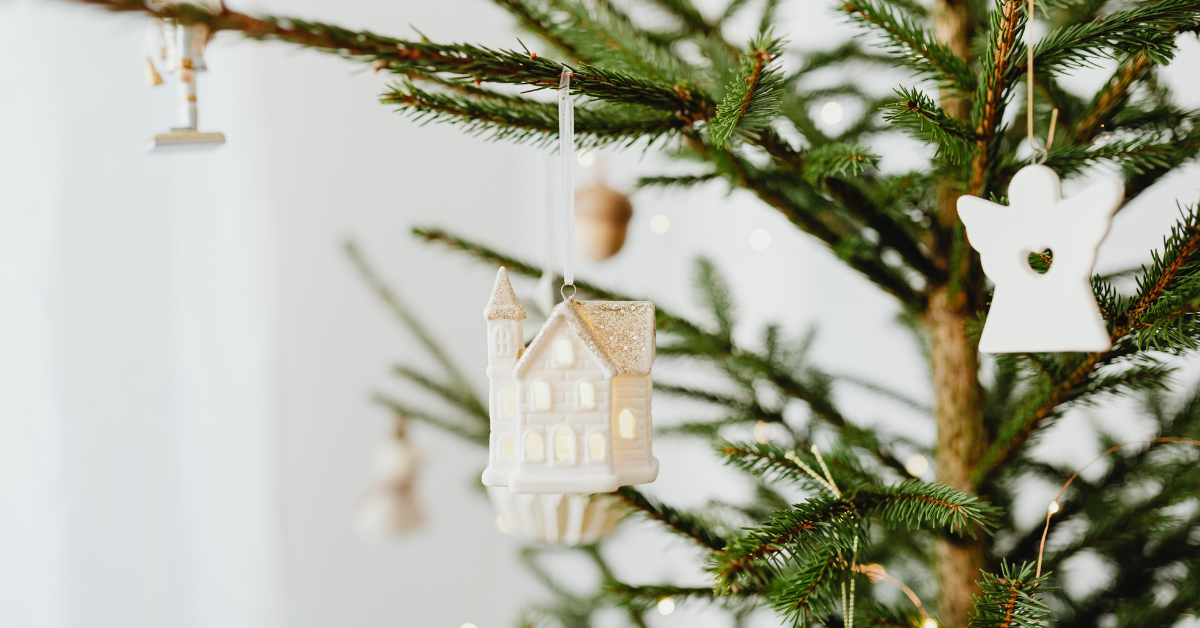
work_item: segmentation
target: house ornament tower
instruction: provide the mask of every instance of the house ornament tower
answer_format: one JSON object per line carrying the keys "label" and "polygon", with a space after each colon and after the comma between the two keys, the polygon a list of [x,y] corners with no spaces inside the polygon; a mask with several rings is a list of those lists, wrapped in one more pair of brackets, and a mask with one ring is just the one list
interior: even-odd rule
{"label": "house ornament tower", "polygon": [[654,482],[658,473],[658,461],[652,454],[651,368],[655,355],[655,311],[652,303],[643,301],[565,301],[557,305],[528,347],[523,346],[522,326],[526,313],[514,294],[505,269],[501,267],[484,313],[487,325],[490,426],[489,464],[483,474],[483,483],[490,487],[506,487],[514,494],[608,493],[621,486]]}

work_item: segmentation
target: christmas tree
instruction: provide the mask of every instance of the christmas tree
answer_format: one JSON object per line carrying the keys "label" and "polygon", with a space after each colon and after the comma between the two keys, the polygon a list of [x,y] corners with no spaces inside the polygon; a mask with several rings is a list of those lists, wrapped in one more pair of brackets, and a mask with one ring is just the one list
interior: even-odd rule
{"label": "christmas tree", "polygon": [[[1004,203],[1010,179],[1034,159],[1065,177],[1078,176],[1098,162],[1115,163],[1124,175],[1125,199],[1134,198],[1200,152],[1200,113],[1179,106],[1157,74],[1173,57],[1178,39],[1200,33],[1198,0],[1043,0],[1037,20],[1045,33],[1027,50],[1030,7],[1025,1],[842,0],[834,5],[873,38],[822,51],[790,52],[772,26],[778,2],[731,0],[719,15],[705,15],[688,0],[643,0],[671,19],[650,27],[608,0],[496,0],[545,46],[507,50],[399,39],[291,18],[260,17],[184,4],[149,7],[141,0],[84,0],[92,4],[328,51],[398,76],[381,101],[416,119],[443,121],[492,139],[548,145],[558,136],[558,107],[530,90],[557,90],[564,65],[579,96],[574,127],[585,146],[649,145],[705,167],[703,175],[644,177],[639,186],[683,188],[718,179],[751,192],[898,302],[929,355],[935,398],[937,482],[922,482],[898,455],[904,438],[858,425],[839,410],[832,393],[834,378],[807,359],[804,342],[790,342],[769,326],[757,347],[734,342],[734,306],[717,269],[699,262],[698,290],[712,320],[692,321],[658,308],[659,355],[706,365],[726,378],[727,388],[656,382],[656,391],[721,407],[725,419],[670,426],[673,434],[710,441],[718,456],[756,480],[756,491],[737,504],[687,512],[627,486],[616,493],[629,508],[702,547],[713,585],[695,588],[625,583],[608,570],[596,546],[581,547],[606,577],[594,595],[579,596],[546,580],[561,602],[530,609],[523,625],[585,626],[598,608],[623,608],[634,626],[663,598],[727,608],[738,621],[754,608],[769,607],[790,624],[1002,628],[1041,625],[1171,626],[1200,612],[1200,470],[1191,439],[1200,438],[1200,391],[1170,396],[1173,357],[1200,348],[1200,217],[1195,206],[1182,208],[1180,221],[1123,292],[1118,277],[1095,276],[1091,282],[1113,348],[1095,353],[1021,353],[997,356],[983,378],[977,343],[989,309],[991,287],[958,215],[957,200],[967,194]],[[1100,433],[1113,450],[1099,479],[1090,480],[1030,456],[1030,444],[1068,409],[1116,395],[1139,395],[1156,426],[1155,443],[1126,447]],[[455,408],[438,414],[392,398],[381,400],[409,419],[425,420],[483,445],[488,444],[489,410],[460,371],[355,254],[366,275],[439,360],[443,373],[401,372]],[[806,89],[804,79],[820,69],[875,67],[906,69],[913,78],[879,100],[848,82],[823,90]],[[937,150],[931,162],[903,175],[882,174],[870,144],[880,133],[898,128]],[[1010,512],[1018,490],[1030,477],[1069,487],[1051,505],[1045,529],[1021,530]],[[1063,593],[1054,570],[1083,552],[1097,556],[1113,569],[1105,584],[1082,599]],[[518,274],[538,278],[542,268],[441,230],[421,229],[417,234]],[[823,132],[809,111],[832,94],[862,100],[865,112],[835,138]],[[1081,97],[1060,85],[1058,78],[1106,58],[1117,68],[1098,93]],[[730,426],[777,425],[787,444],[723,440]],[[874,587],[899,572],[921,595],[893,604],[878,602]],[[722,25],[751,9],[762,13],[759,34],[748,41],[729,41]],[[812,418],[802,425],[784,421],[782,406],[805,403]],[[581,297],[629,300],[598,285],[577,281]],[[1053,250],[1029,254],[1029,266],[1043,274],[1054,265]],[[784,496],[797,488],[808,496],[794,505]]]}

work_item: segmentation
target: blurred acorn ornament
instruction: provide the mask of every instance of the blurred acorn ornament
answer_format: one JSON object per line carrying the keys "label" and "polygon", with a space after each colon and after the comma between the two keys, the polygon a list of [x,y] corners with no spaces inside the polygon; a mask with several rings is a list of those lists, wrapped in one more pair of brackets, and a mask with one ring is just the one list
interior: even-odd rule
{"label": "blurred acorn ornament", "polygon": [[633,213],[632,204],[626,196],[602,184],[598,184],[592,187],[585,188],[577,192],[575,197],[576,217],[575,239],[578,247],[592,260],[601,261],[611,257],[621,250],[626,239],[627,227]]}
{"label": "blurred acorn ornament", "polygon": [[488,488],[489,498],[498,514],[497,525],[504,533],[512,533],[528,541],[569,546],[590,544],[610,535],[628,512],[618,499],[610,494],[516,494],[504,487]]}
{"label": "blurred acorn ornament", "polygon": [[355,516],[360,532],[368,536],[383,537],[395,536],[419,527],[423,521],[423,512],[415,493],[415,480],[421,461],[420,454],[413,449],[406,438],[403,421],[397,428],[394,438],[383,444],[376,450],[374,457],[375,477],[377,484],[358,499],[355,505]]}

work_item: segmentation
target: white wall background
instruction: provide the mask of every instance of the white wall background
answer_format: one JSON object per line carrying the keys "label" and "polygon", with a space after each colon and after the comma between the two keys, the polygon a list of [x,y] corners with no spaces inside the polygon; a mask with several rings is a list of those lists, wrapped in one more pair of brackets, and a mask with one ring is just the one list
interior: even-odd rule
{"label": "white wall background", "polygon": [[[409,237],[411,225],[438,225],[532,260],[542,255],[545,155],[531,149],[482,142],[444,126],[417,126],[375,102],[387,78],[331,56],[223,36],[209,50],[210,73],[201,78],[201,127],[226,132],[229,144],[212,152],[147,157],[144,141],[173,122],[171,89],[146,90],[138,55],[144,21],[57,2],[0,1],[0,626],[134,628],[158,626],[264,627],[509,625],[520,604],[541,592],[516,561],[516,541],[495,531],[491,508],[470,488],[483,464],[482,452],[434,430],[414,427],[413,439],[429,458],[419,486],[429,519],[423,531],[392,542],[367,541],[353,531],[349,507],[369,482],[369,455],[388,434],[389,416],[367,400],[372,389],[398,390],[386,371],[395,362],[427,363],[418,348],[367,291],[339,248],[352,236],[458,360],[484,385],[481,312],[494,272]],[[641,194],[624,253],[603,265],[581,262],[580,275],[688,315],[697,313],[691,302],[691,260],[700,253],[714,258],[734,286],[749,343],[766,321],[780,321],[794,335],[819,327],[815,358],[832,372],[859,374],[928,399],[925,373],[909,339],[893,323],[894,305],[756,200],[715,184],[686,195]],[[510,18],[483,0],[412,2],[281,0],[245,6],[411,37],[410,23],[435,40],[515,46]],[[1200,185],[1193,167],[1143,196],[1119,216],[1097,270],[1108,271],[1141,261],[1176,215],[1174,199],[1195,203]],[[631,524],[610,556],[622,576],[636,582],[699,583],[689,548],[644,524]],[[655,445],[664,469],[653,491],[685,506],[741,485],[694,447],[661,440]],[[783,8],[792,41],[816,49],[853,33],[829,12],[796,2]],[[844,395],[850,416],[929,440],[933,426],[868,396]],[[607,154],[611,184],[668,168],[657,154]],[[1200,48],[1191,42],[1168,74],[1188,106],[1200,106],[1200,87],[1184,79],[1200,65]],[[896,170],[911,167],[905,140],[892,139],[883,166]],[[655,625],[695,625],[702,609],[686,607]],[[1087,460],[1091,442],[1045,453],[1078,463]],[[1106,422],[1136,436],[1127,407],[1108,410]],[[768,228],[774,239],[766,251],[750,249],[747,236],[755,228]],[[654,236],[646,225],[655,212],[671,218],[670,231]],[[655,418],[676,421],[688,410],[660,401]],[[665,363],[655,376],[668,382],[682,371]],[[1107,76],[1101,69],[1079,77],[1081,88]],[[1076,413],[1063,424],[1081,426],[1093,413]]]}

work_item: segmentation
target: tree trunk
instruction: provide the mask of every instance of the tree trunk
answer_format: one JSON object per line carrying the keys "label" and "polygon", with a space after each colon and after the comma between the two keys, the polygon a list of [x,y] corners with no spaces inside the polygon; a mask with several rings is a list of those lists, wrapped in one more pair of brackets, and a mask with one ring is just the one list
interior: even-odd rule
{"label": "tree trunk", "polygon": [[[937,428],[936,460],[938,481],[968,493],[976,493],[971,476],[985,445],[986,434],[982,418],[981,392],[978,380],[979,361],[975,344],[966,336],[966,324],[969,313],[962,293],[953,294],[949,289],[941,288],[932,294],[926,322],[931,335],[933,380],[936,399],[935,413]],[[979,592],[976,582],[984,565],[983,539],[966,536],[959,541],[940,540],[937,549],[940,586],[939,616],[943,625],[964,628],[972,609],[971,597]]]}
{"label": "tree trunk", "polygon": [[[971,481],[972,471],[986,445],[978,372],[979,364],[976,345],[966,336],[966,324],[975,305],[966,292],[972,288],[970,255],[961,255],[958,267],[952,267],[953,248],[969,248],[958,227],[957,201],[961,188],[952,180],[938,184],[939,222],[943,236],[938,254],[951,279],[948,286],[937,286],[932,290],[925,321],[931,337],[933,379],[936,401],[935,415],[937,427],[936,458],[938,481],[974,495],[976,488]],[[976,582],[985,563],[984,540],[967,536],[960,540],[939,540],[937,551],[940,588],[939,618],[942,625],[965,628],[972,611],[972,596],[979,592]],[[964,59],[970,59],[973,25],[965,0],[936,0],[934,6],[934,27],[937,38]],[[969,120],[970,102],[943,92],[939,103],[947,114],[965,122]]]}

